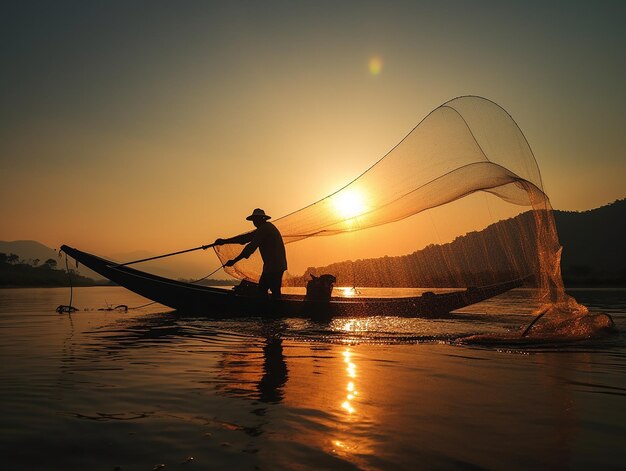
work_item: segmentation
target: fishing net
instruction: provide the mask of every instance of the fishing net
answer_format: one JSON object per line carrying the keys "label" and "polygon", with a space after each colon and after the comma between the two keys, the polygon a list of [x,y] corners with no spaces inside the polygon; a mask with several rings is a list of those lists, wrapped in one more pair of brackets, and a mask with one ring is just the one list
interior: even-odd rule
{"label": "fishing net", "polygon": [[[357,178],[336,192],[306,207],[273,221],[280,231],[287,246],[289,269],[283,285],[304,286],[310,273],[329,273],[337,276],[337,285],[437,288],[486,286],[512,280],[523,280],[535,297],[554,304],[573,302],[565,295],[560,270],[561,250],[548,197],[544,191],[539,168],[526,138],[510,115],[498,105],[484,98],[469,96],[454,99],[441,105],[424,118],[399,144]],[[262,270],[262,261],[258,253],[226,270],[231,276],[257,282]],[[239,254],[243,246],[233,244],[216,247],[216,252],[223,263]]]}

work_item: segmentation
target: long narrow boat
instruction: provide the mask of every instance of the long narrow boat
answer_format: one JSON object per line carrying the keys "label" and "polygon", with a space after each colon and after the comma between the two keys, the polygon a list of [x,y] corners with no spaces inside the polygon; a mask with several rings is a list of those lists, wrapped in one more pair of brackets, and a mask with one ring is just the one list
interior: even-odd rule
{"label": "long narrow boat", "polygon": [[259,316],[270,317],[290,317],[325,318],[339,316],[393,316],[416,317],[437,317],[444,316],[455,310],[495,296],[521,285],[519,280],[479,288],[475,287],[447,293],[437,294],[430,292],[414,297],[386,298],[346,298],[334,297],[328,302],[318,302],[306,301],[303,295],[284,295],[280,301],[266,301],[254,296],[240,294],[228,289],[201,286],[162,277],[124,266],[68,246],[64,245],[60,249],[80,263],[112,281],[142,296],[179,311],[214,318]]}

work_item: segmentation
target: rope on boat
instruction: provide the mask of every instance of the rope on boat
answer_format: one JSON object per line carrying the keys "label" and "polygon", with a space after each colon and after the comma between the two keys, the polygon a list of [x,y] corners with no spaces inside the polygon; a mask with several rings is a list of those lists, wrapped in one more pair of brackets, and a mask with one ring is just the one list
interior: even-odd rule
{"label": "rope on boat", "polygon": [[112,268],[116,268],[147,261],[163,258],[171,256],[190,252],[202,249],[205,250],[209,248],[214,247],[215,244],[211,244],[207,245],[203,245],[198,247],[175,252],[161,255],[142,259],[115,265],[111,266]]}
{"label": "rope on boat", "polygon": [[[157,301],[152,302],[148,303],[138,306],[133,307],[129,307],[126,305],[119,305],[115,307],[102,308],[98,310],[106,310],[110,311],[115,310],[122,309],[126,312],[130,310],[140,309],[157,303]],[[190,284],[194,284],[204,280],[208,278],[219,271],[224,266],[222,265],[207,275],[199,279],[190,282]],[[134,263],[136,262],[131,262]],[[122,265],[117,265],[120,266]]]}
{"label": "rope on boat", "polygon": [[[123,308],[126,313],[129,310],[140,309],[157,303],[157,300],[152,302],[148,303],[138,306],[133,307],[129,307],[126,305],[119,305],[113,308],[104,308],[98,310],[116,310],[119,308]],[[194,284],[199,282],[209,277],[224,267],[222,265],[215,270],[207,275],[197,280],[190,282],[190,284]],[[130,263],[135,263],[134,261]],[[117,265],[120,266],[122,265]]]}
{"label": "rope on boat", "polygon": [[127,305],[121,304],[114,307],[109,305],[105,308],[100,308],[97,310],[102,311],[107,311],[122,310],[125,312],[127,312],[129,308],[128,307]]}
{"label": "rope on boat", "polygon": [[77,311],[78,309],[72,306],[73,294],[73,287],[71,273],[69,269],[67,257],[67,253],[64,253],[65,257],[65,261],[66,271],[68,275],[69,282],[70,288],[70,299],[68,305],[60,305],[56,308],[56,312],[60,314],[65,312],[70,313]]}
{"label": "rope on boat", "polygon": [[201,278],[190,282],[190,284],[194,284],[204,280],[215,274],[218,271],[223,268],[224,268],[224,265],[222,265],[212,272],[205,276]]}
{"label": "rope on boat", "polygon": [[[151,260],[158,259],[202,249],[205,250],[214,246],[214,244],[209,244],[185,250],[152,257],[115,265],[111,266],[111,268],[116,268],[138,263]],[[68,305],[59,305],[56,309],[56,313],[71,313],[79,310],[72,306],[73,292],[71,273],[68,266],[67,253],[64,252],[65,258],[66,271],[68,274],[70,289],[70,300]],[[121,304],[114,307],[108,306],[105,308],[99,308],[100,311],[108,311],[121,310],[125,311],[139,309],[158,303],[154,301],[139,306],[129,307],[125,304]],[[217,273],[221,269],[225,267],[222,265],[207,275],[196,280],[190,282],[190,284],[194,284],[204,280]]]}

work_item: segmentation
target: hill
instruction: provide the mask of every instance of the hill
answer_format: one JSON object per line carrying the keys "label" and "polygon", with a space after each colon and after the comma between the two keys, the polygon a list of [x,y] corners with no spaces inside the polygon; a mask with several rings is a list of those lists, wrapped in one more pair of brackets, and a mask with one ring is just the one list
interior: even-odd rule
{"label": "hill", "polygon": [[[304,286],[309,278],[309,273],[319,274],[328,273],[337,276],[337,285],[351,285],[388,287],[451,286],[477,286],[489,284],[505,278],[514,278],[524,275],[536,267],[517,266],[498,241],[504,236],[515,245],[522,239],[532,240],[536,237],[531,231],[533,226],[525,219],[532,217],[531,213],[525,213],[513,218],[497,222],[481,231],[468,233],[447,244],[427,246],[423,249],[404,256],[345,261],[322,267],[310,267],[302,276],[289,279],[285,284],[293,286]],[[585,285],[626,286],[626,253],[621,246],[626,222],[626,200],[619,200],[606,206],[583,212],[554,211],[555,221],[563,251],[561,263],[564,282],[568,286]],[[490,267],[482,272],[477,272],[474,267]],[[537,251],[533,246],[528,249]]]}
{"label": "hill", "polygon": [[[514,277],[523,273],[515,273],[507,261],[507,254],[494,248],[501,246],[496,240],[504,234],[514,241],[521,237],[534,237],[526,231],[533,225],[524,223],[528,213],[515,218],[498,222],[479,232],[472,232],[458,238],[450,244],[432,245],[408,255],[339,262],[325,267],[311,267],[301,276],[285,280],[285,286],[304,286],[309,278],[309,273],[331,273],[338,277],[338,285],[383,286],[409,287],[420,286],[454,286],[460,271],[468,271],[467,276],[460,281],[466,286],[488,284],[504,277],[502,271],[507,271],[506,276]],[[626,198],[595,209],[579,212],[554,210],[555,221],[563,251],[561,263],[563,278],[566,286],[626,286],[626,252],[621,245],[626,228]],[[0,241],[0,254],[16,254],[22,262],[0,262],[0,286],[67,286],[67,273],[45,263],[49,260],[57,261],[62,266],[56,251],[36,241],[25,240],[9,242]],[[86,286],[105,282],[82,277],[101,279],[99,275],[81,266],[80,271],[73,269],[76,284]],[[463,257],[457,257],[453,264],[456,272],[454,278],[445,270],[446,264],[441,261],[444,257],[449,259],[454,252],[463,253]],[[123,254],[120,259],[142,258],[150,255],[143,253]],[[468,273],[472,266],[489,266],[490,270],[479,273]],[[211,284],[232,284],[232,280],[207,280]],[[153,272],[165,271],[163,267],[155,266]],[[485,244],[485,240],[494,240],[493,244]],[[428,271],[421,271],[419,267],[429,267]],[[170,273],[158,273],[163,275],[172,277]]]}
{"label": "hill", "polygon": [[[56,269],[56,260],[52,258],[47,259],[42,263],[35,266],[20,261],[16,254],[11,254],[8,255],[0,252],[0,287],[60,287],[69,286],[70,281],[67,272],[63,269]],[[93,286],[99,284],[93,279],[82,276],[75,271],[70,269],[72,285],[77,286]]]}
{"label": "hill", "polygon": [[564,280],[567,286],[582,285],[613,285],[626,286],[626,251],[624,247],[624,235],[626,231],[626,198],[595,209],[582,212],[555,211],[555,221],[563,251],[561,267]]}
{"label": "hill", "polygon": [[[57,252],[36,241],[17,241],[13,242],[0,242],[0,246],[7,252],[0,251],[0,288],[7,287],[52,287],[69,286],[69,280],[63,258],[59,258]],[[70,261],[69,269],[72,276],[72,285],[79,286],[110,285],[114,283],[102,278],[102,276],[81,265],[78,270],[72,261]],[[209,286],[230,286],[237,284],[237,280],[229,279],[217,279],[209,278],[201,281],[198,285]],[[194,279],[176,278],[180,281],[187,282],[194,282]],[[94,274],[96,279],[84,275],[85,272]],[[27,259],[17,254],[27,254]]]}
{"label": "hill", "polygon": [[[14,254],[18,256],[22,263],[36,266],[44,262],[49,259],[54,259],[59,263],[59,267],[63,263],[56,250],[49,247],[39,242],[32,240],[19,240],[15,241],[0,241],[0,253],[8,254]],[[102,280],[102,276],[85,267],[74,267],[73,268],[79,275],[96,280]],[[69,264],[73,265],[72,260]]]}
{"label": "hill", "polygon": [[18,255],[20,259],[26,262],[37,260],[43,263],[45,260],[57,258],[58,254],[55,250],[48,247],[34,240],[20,240],[16,241],[0,241],[0,253],[10,254],[12,253]]}
{"label": "hill", "polygon": [[[212,271],[211,267],[215,262],[208,251],[203,255],[174,257],[152,261],[141,264],[140,269],[153,274],[175,279],[179,278],[192,279],[197,279]],[[16,254],[26,263],[33,265],[37,260],[41,263],[49,258],[57,259],[60,267],[64,263],[63,259],[58,259],[57,251],[35,240],[17,240],[15,241],[0,241],[0,253],[11,254]],[[94,253],[110,260],[120,262],[141,259],[155,256],[161,254],[138,250],[130,252],[110,253]],[[83,266],[76,267],[71,259],[70,264],[81,275],[102,281],[102,276]]]}

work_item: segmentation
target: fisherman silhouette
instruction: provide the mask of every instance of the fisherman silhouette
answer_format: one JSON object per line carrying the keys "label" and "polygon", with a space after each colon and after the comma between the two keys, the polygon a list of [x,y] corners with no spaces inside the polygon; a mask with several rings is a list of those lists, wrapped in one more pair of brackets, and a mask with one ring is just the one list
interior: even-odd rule
{"label": "fisherman silhouette", "polygon": [[263,261],[263,270],[258,283],[259,296],[266,297],[269,289],[273,301],[281,298],[281,286],[283,273],[287,268],[286,254],[283,240],[279,231],[273,224],[267,221],[272,217],[265,214],[264,210],[257,208],[246,219],[252,222],[256,228],[254,231],[227,239],[217,238],[213,245],[222,245],[231,243],[248,244],[237,257],[226,262],[224,266],[230,267],[242,259],[250,257],[258,247]]}

